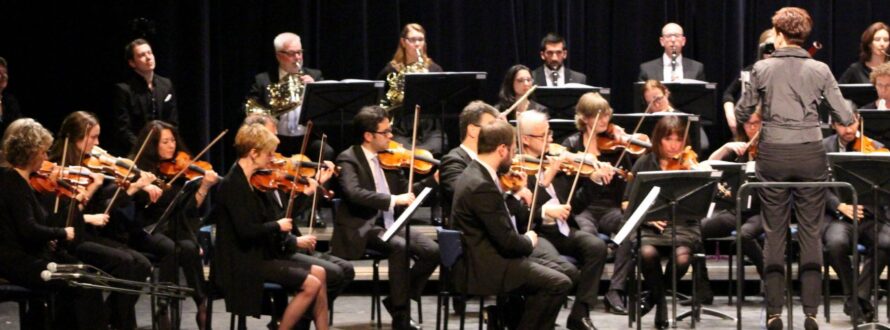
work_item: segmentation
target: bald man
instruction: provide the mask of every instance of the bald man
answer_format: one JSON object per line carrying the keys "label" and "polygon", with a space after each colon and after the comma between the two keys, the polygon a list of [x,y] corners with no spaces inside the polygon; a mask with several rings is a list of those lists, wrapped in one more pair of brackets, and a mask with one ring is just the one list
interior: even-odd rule
{"label": "bald man", "polygon": [[668,23],[662,28],[662,32],[659,41],[664,50],[661,57],[644,63],[640,65],[639,81],[645,81],[651,79],[662,81],[675,81],[685,79],[690,79],[706,81],[703,64],[697,61],[687,58],[682,55],[682,50],[686,43],[686,40],[682,26],[675,23]]}

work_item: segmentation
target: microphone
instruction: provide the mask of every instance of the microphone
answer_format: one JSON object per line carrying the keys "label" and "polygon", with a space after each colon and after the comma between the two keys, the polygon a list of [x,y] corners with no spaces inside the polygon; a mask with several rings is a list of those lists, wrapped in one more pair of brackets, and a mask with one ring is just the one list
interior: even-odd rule
{"label": "microphone", "polygon": [[45,270],[40,273],[40,277],[45,281],[56,280],[69,280],[78,279],[83,275],[78,273],[55,273],[48,270]]}
{"label": "microphone", "polygon": [[88,269],[88,266],[84,264],[58,264],[54,262],[49,262],[46,269],[50,272],[54,273],[59,272],[75,272]]}

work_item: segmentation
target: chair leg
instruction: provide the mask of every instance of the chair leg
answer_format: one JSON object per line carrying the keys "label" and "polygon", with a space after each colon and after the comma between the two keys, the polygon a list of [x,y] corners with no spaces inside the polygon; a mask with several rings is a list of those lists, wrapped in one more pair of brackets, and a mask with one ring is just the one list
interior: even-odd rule
{"label": "chair leg", "polygon": [[19,321],[21,329],[25,329],[29,328],[29,327],[27,323],[27,309],[28,301],[26,300],[18,300],[20,301],[16,301],[18,306],[19,314]]}
{"label": "chair leg", "polygon": [[329,326],[333,325],[334,313],[334,300],[330,300],[329,298]]}
{"label": "chair leg", "polygon": [[418,322],[418,323],[423,324],[423,320],[422,305],[420,300],[422,297],[422,296],[418,298],[417,304]]}
{"label": "chair leg", "polygon": [[[728,304],[731,305],[733,304],[733,297],[735,294],[734,288],[733,273],[733,262],[735,253],[728,253],[728,281],[727,285],[728,289],[727,295],[728,299]],[[744,267],[740,263],[739,267]],[[738,246],[734,247],[738,249]],[[734,243],[731,245],[735,245]]]}
{"label": "chair leg", "polygon": [[[484,296],[480,296],[479,315],[479,325],[477,329],[482,330],[484,325],[483,317],[485,305],[484,304]],[[461,325],[460,329],[463,330],[464,326],[463,322],[464,318],[462,315],[461,320]],[[493,317],[490,314],[489,317]]]}
{"label": "chair leg", "polygon": [[230,330],[234,330],[235,328],[235,314],[230,314]]}
{"label": "chair leg", "polygon": [[213,301],[212,297],[208,296],[207,301],[207,307],[206,312],[207,310],[206,323],[206,329],[202,329],[205,330],[212,330],[212,317],[213,305]]}
{"label": "chair leg", "polygon": [[[823,284],[822,282],[823,300],[824,316],[826,323],[830,323],[830,297],[831,293],[830,282],[830,267],[827,262],[823,262]],[[828,260],[825,253],[823,251],[823,260]]]}
{"label": "chair leg", "polygon": [[[373,293],[374,295],[372,299],[372,314],[376,311],[376,323],[378,329],[382,328],[381,298],[381,295],[379,287],[380,280],[379,275],[379,260],[375,259],[373,263],[373,274],[372,278],[373,286]],[[371,319],[374,320],[373,314]]]}

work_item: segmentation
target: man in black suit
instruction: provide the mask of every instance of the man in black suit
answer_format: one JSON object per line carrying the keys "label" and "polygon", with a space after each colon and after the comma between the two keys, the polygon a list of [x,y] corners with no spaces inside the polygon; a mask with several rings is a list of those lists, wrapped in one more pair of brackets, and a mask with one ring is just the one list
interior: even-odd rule
{"label": "man in black suit", "polygon": [[[270,108],[270,101],[271,95],[267,89],[268,85],[277,84],[283,78],[291,74],[298,74],[303,84],[307,84],[324,79],[320,70],[303,67],[304,52],[299,35],[289,32],[285,32],[276,36],[273,41],[276,59],[278,66],[270,71],[258,73],[254,78],[254,82],[248,93],[247,98],[252,99],[263,107]],[[286,155],[297,154],[300,150],[303,135],[305,135],[305,126],[300,124],[302,108],[299,106],[283,114],[279,118],[277,137],[281,140],[278,151]],[[317,157],[321,142],[317,140],[311,143],[308,154]],[[332,159],[336,153],[331,146],[325,144],[325,159]]]}
{"label": "man in black suit", "polygon": [[125,48],[125,56],[129,66],[134,70],[124,82],[116,84],[112,101],[115,121],[114,134],[119,154],[127,154],[137,142],[137,133],[149,122],[153,120],[161,120],[174,125],[178,125],[177,99],[171,80],[155,73],[156,63],[151,46],[146,40],[140,38],[132,41]]}
{"label": "man in black suit", "polygon": [[[853,230],[852,221],[854,210],[851,204],[843,202],[834,191],[829,190],[826,195],[826,209],[823,238],[828,264],[834,268],[842,284],[844,293],[848,298],[844,306],[844,313],[850,316],[857,307],[861,316],[869,323],[874,317],[876,312],[869,299],[872,292],[875,266],[880,272],[887,265],[888,255],[890,255],[890,227],[885,222],[890,216],[887,206],[875,207],[870,199],[860,200],[861,204],[857,205],[860,222],[858,227],[859,235],[859,244],[863,244],[871,250],[875,237],[873,214],[877,212],[879,221],[878,236],[878,250],[871,253],[864,261],[864,265],[858,279],[858,292],[854,295],[852,291],[853,283],[852,278],[854,269],[849,257],[853,247]],[[859,129],[858,111],[854,109],[854,122],[848,126],[836,121],[832,124],[837,134],[824,138],[822,142],[826,152],[855,152],[854,145]],[[872,141],[877,148],[884,147],[879,141]]]}
{"label": "man in black suit", "polygon": [[[580,274],[574,277],[576,300],[566,324],[569,329],[596,329],[589,315],[589,309],[596,305],[599,283],[607,254],[606,244],[602,239],[590,233],[581,231],[574,215],[581,213],[591,202],[588,194],[581,189],[585,185],[579,185],[569,202],[568,198],[572,190],[574,176],[566,175],[559,166],[551,166],[528,177],[528,189],[537,189],[537,193],[533,216],[536,230],[553,245],[559,254],[570,256],[576,259]],[[525,150],[528,154],[539,155],[549,148],[548,134],[550,130],[547,114],[535,111],[529,111],[521,114],[519,121],[521,140]],[[607,185],[615,173],[610,166],[604,164],[588,178],[603,185]],[[570,154],[562,153],[560,160],[567,160]],[[557,158],[550,158],[554,163]]]}
{"label": "man in black suit", "polygon": [[517,231],[515,220],[508,212],[503,192],[498,185],[498,174],[508,171],[514,152],[514,129],[505,121],[496,121],[491,124],[482,127],[479,139],[478,158],[470,164],[455,186],[452,214],[455,227],[464,233],[465,254],[455,268],[455,278],[457,287],[472,295],[489,295],[515,293],[526,294],[525,310],[519,322],[519,329],[553,329],[556,318],[571,286],[571,280],[564,274],[531,261],[528,257],[539,240],[534,230],[521,235]]}
{"label": "man in black suit", "polygon": [[[500,113],[497,109],[481,101],[473,101],[464,108],[459,116],[459,124],[461,139],[461,144],[447,153],[441,160],[440,175],[442,196],[441,203],[446,219],[450,219],[451,204],[454,191],[454,186],[470,162],[476,159],[478,139],[481,127],[495,121]],[[451,226],[451,222],[446,220],[446,225]]]}
{"label": "man in black suit", "polygon": [[535,85],[540,86],[560,86],[569,83],[573,83],[586,84],[586,75],[576,71],[571,70],[564,65],[564,62],[568,56],[568,50],[566,40],[561,36],[554,33],[549,33],[541,40],[541,58],[544,62],[544,65],[538,67],[532,73]]}
{"label": "man in black suit", "polygon": [[702,63],[682,56],[682,49],[686,42],[682,27],[675,23],[668,23],[663,27],[661,36],[659,41],[664,50],[663,55],[659,58],[644,63],[640,65],[640,71],[638,79],[641,81],[651,80],[666,81],[675,81],[683,79],[691,79],[705,81],[704,67]]}
{"label": "man in black suit", "polygon": [[[362,133],[362,142],[344,151],[337,157],[336,162],[341,168],[339,179],[343,200],[336,212],[334,232],[331,242],[332,254],[348,260],[360,259],[368,248],[388,254],[389,270],[390,297],[383,301],[393,318],[393,326],[397,329],[410,329],[417,326],[410,324],[408,312],[409,298],[418,299],[429,277],[439,264],[439,247],[434,241],[413,229],[406,235],[404,229],[385,243],[380,237],[392,224],[399,211],[397,207],[403,207],[411,204],[415,198],[413,191],[419,192],[425,187],[437,186],[438,173],[414,184],[410,191],[405,177],[400,170],[383,170],[377,154],[386,150],[392,137],[391,124],[384,109],[378,106],[369,106],[362,109],[354,118],[354,128]],[[405,253],[410,253],[415,265],[409,268]],[[406,236],[410,243],[406,252]]]}

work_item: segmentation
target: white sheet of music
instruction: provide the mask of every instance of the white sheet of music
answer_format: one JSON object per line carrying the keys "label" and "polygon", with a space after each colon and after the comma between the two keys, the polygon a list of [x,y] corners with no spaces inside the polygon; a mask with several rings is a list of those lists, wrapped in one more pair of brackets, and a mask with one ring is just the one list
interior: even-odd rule
{"label": "white sheet of music", "polygon": [[625,224],[615,236],[613,240],[616,244],[620,245],[638,226],[638,223],[642,220],[649,209],[654,203],[660,192],[660,187],[654,186],[639,205]]}
{"label": "white sheet of music", "polygon": [[407,221],[429,194],[432,190],[432,188],[426,187],[421,192],[415,199],[406,209],[395,221],[383,235],[381,238],[385,243],[400,229],[401,229],[405,221]]}

